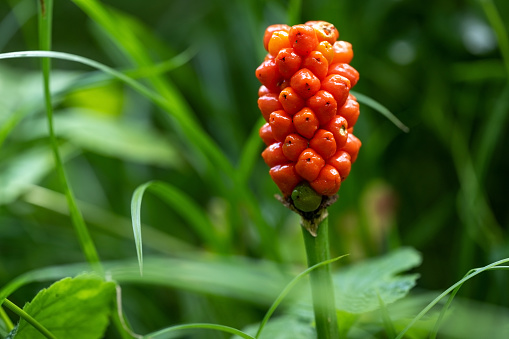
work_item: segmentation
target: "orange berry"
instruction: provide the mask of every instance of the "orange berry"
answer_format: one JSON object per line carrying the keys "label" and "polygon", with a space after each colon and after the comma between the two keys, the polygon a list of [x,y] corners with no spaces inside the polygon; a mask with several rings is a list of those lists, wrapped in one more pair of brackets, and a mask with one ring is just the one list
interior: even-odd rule
{"label": "orange berry", "polygon": [[348,125],[347,120],[343,117],[337,114],[325,127],[326,130],[330,131],[333,135],[336,142],[337,149],[340,149],[345,146],[348,138],[348,131],[347,133]]}
{"label": "orange berry", "polygon": [[269,123],[265,123],[259,130],[259,135],[265,144],[266,145],[268,146],[276,142],[276,141],[274,138],[271,127]]}
{"label": "orange berry", "polygon": [[323,125],[330,121],[336,114],[337,110],[337,103],[333,96],[328,91],[320,90],[313,96],[307,100],[306,104],[315,114],[319,121],[320,125]]}
{"label": "orange berry", "polygon": [[280,73],[286,78],[290,78],[293,74],[301,68],[302,59],[299,55],[294,52],[293,48],[284,48],[279,51],[276,58],[276,64]]}
{"label": "orange berry", "polygon": [[311,26],[305,25],[295,25],[290,28],[289,35],[289,39],[292,46],[297,54],[304,56],[308,54],[315,49],[319,42],[317,37],[316,32]]}
{"label": "orange berry", "polygon": [[309,107],[305,107],[294,115],[293,119],[293,123],[296,131],[307,139],[311,139],[318,128],[319,127],[319,123],[318,119],[314,113]]}
{"label": "orange berry", "polygon": [[358,102],[354,99],[350,97],[349,97],[343,106],[339,109],[337,114],[342,116],[347,120],[349,128],[354,126],[356,123],[358,119],[360,112],[359,106]]}
{"label": "orange berry", "polygon": [[319,90],[321,85],[319,80],[309,69],[303,68],[298,71],[291,77],[290,82],[291,87],[303,98],[306,99],[312,96]]}
{"label": "orange berry", "polygon": [[286,138],[283,144],[283,153],[287,159],[293,162],[296,162],[303,151],[308,148],[309,143],[307,139],[303,137],[298,134],[289,134]]}
{"label": "orange berry", "polygon": [[345,145],[342,149],[344,151],[350,154],[351,158],[351,162],[353,163],[356,161],[359,150],[362,144],[360,140],[352,134],[349,134],[348,137],[347,141]]}
{"label": "orange berry", "polygon": [[258,93],[258,97],[260,97],[267,94],[272,93],[266,86],[263,85],[259,87]]}
{"label": "orange berry", "polygon": [[276,184],[284,196],[285,197],[289,197],[292,193],[293,189],[303,180],[296,172],[294,164],[287,164],[285,165],[279,165],[275,166],[270,169],[269,173],[272,179]]}
{"label": "orange berry", "polygon": [[317,51],[312,51],[305,57],[302,63],[302,67],[310,70],[315,76],[321,80],[327,76],[328,70],[328,61],[321,52]]}
{"label": "orange berry", "polygon": [[287,25],[283,24],[274,24],[276,25],[271,25],[266,28],[264,35],[263,42],[265,50],[269,50],[268,48],[269,42],[274,32],[279,31],[289,31],[290,29],[291,28]]}
{"label": "orange berry", "polygon": [[272,35],[268,45],[268,51],[271,55],[276,56],[282,48],[290,48],[291,46],[290,42],[288,38],[288,32],[286,31],[275,31]]}
{"label": "orange berry", "polygon": [[350,65],[346,63],[335,63],[330,66],[328,70],[328,75],[333,74],[337,74],[345,77],[349,79],[351,84],[351,88],[352,86],[353,88],[359,79],[359,74],[357,70]]}
{"label": "orange berry", "polygon": [[275,59],[270,59],[264,61],[256,70],[256,76],[261,83],[271,91],[275,91],[279,93],[279,86],[283,79],[283,76],[279,72],[276,64]]}
{"label": "orange berry", "polygon": [[346,78],[340,75],[335,74],[331,74],[324,79],[321,84],[321,89],[327,91],[333,95],[337,103],[338,107],[340,107],[344,104],[348,97],[350,88],[351,88],[350,81]]}
{"label": "orange berry", "polygon": [[343,41],[336,41],[333,45],[334,53],[334,57],[332,63],[350,63],[353,58],[353,51],[352,46],[349,42]]}
{"label": "orange berry", "polygon": [[351,158],[350,154],[343,150],[338,150],[332,157],[328,159],[327,163],[335,167],[343,180],[347,178],[350,172],[351,168]]}
{"label": "orange berry", "polygon": [[312,26],[315,30],[317,37],[319,41],[326,41],[332,44],[337,40],[339,36],[339,32],[338,31],[333,24],[323,21],[309,21],[305,24]]}
{"label": "orange berry", "polygon": [[269,121],[269,117],[272,112],[283,109],[283,107],[279,101],[279,97],[277,94],[273,93],[269,93],[258,98],[258,106],[262,114],[262,115],[266,121]]}
{"label": "orange berry", "polygon": [[309,147],[313,149],[321,156],[325,159],[327,159],[334,155],[336,152],[337,147],[335,139],[332,132],[320,128],[309,142]]}
{"label": "orange berry", "polygon": [[325,163],[324,159],[314,150],[310,148],[306,148],[300,155],[295,165],[295,169],[298,175],[310,182],[314,180],[319,176],[320,170],[324,167]]}
{"label": "orange berry", "polygon": [[336,168],[332,166],[327,164],[321,169],[317,178],[310,182],[310,186],[319,194],[329,196],[331,196],[337,193],[340,187],[341,183],[341,178]]}
{"label": "orange berry", "polygon": [[279,101],[283,108],[288,114],[292,116],[303,108],[305,104],[305,102],[295,91],[292,87],[287,87],[281,91],[279,95]]}
{"label": "orange berry", "polygon": [[334,50],[332,44],[327,41],[321,41],[316,48],[316,50],[322,53],[322,54],[326,59],[329,65],[330,64],[331,64],[333,60],[334,56]]}
{"label": "orange berry", "polygon": [[265,162],[269,167],[273,167],[277,165],[281,165],[285,164],[289,162],[283,153],[283,146],[282,148],[283,143],[281,142],[277,142],[270,145],[262,152],[262,156]]}
{"label": "orange berry", "polygon": [[284,110],[279,110],[271,113],[269,119],[269,123],[271,127],[274,138],[278,141],[284,142],[286,136],[290,134],[295,133],[295,128],[293,124],[292,119]]}

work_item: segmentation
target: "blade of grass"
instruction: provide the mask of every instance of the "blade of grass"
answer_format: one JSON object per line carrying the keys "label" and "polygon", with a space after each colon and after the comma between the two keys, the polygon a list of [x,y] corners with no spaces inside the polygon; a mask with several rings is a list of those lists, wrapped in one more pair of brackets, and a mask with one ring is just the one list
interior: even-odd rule
{"label": "blade of grass", "polygon": [[194,324],[178,325],[163,329],[149,334],[142,337],[144,339],[166,338],[170,338],[172,337],[163,337],[163,335],[171,333],[177,331],[190,330],[203,329],[207,329],[219,331],[236,335],[246,339],[253,339],[255,338],[237,329],[227,326],[214,324],[200,323],[196,323]]}
{"label": "blade of grass", "polygon": [[288,6],[287,14],[288,16],[288,25],[291,26],[298,24],[301,22],[300,17],[301,14],[302,0],[290,0]]}
{"label": "blade of grass", "polygon": [[226,246],[219,236],[214,230],[215,229],[209,218],[205,215],[200,207],[185,194],[174,187],[162,182],[152,181],[139,186],[134,192],[131,203],[132,224],[136,247],[138,260],[141,274],[143,270],[143,256],[142,245],[141,222],[141,205],[145,191],[149,190],[156,194],[162,199],[179,214],[184,218],[206,244],[219,253],[226,253]]}
{"label": "blade of grass", "polygon": [[[459,290],[463,284],[459,284],[453,291],[449,297],[447,302],[446,303],[443,307],[441,311],[433,329],[430,335],[430,339],[435,339],[438,333],[438,331],[445,317],[445,314],[449,308],[452,303],[453,300]],[[509,270],[509,266],[497,266],[489,269],[486,271],[499,270]],[[463,277],[466,278],[480,268],[476,268],[478,269],[472,269]]]}
{"label": "blade of grass", "polygon": [[11,11],[0,23],[0,32],[3,32],[0,35],[0,50],[2,50],[8,42],[20,27],[31,17],[36,13],[36,8],[32,0],[24,0],[19,2],[13,7]]}
{"label": "blade of grass", "polygon": [[5,324],[7,332],[8,331],[13,331],[11,330],[15,327],[14,326],[11,320],[1,305],[0,303],[0,318],[3,322]]}
{"label": "blade of grass", "polygon": [[[50,141],[55,160],[55,166],[60,182],[66,194],[72,221],[78,236],[78,239],[85,256],[94,269],[101,271],[100,260],[94,244],[88,230],[80,211],[77,206],[72,190],[69,184],[59,151],[58,144],[55,136],[53,122],[53,110],[50,86],[51,59],[47,58],[42,58],[41,64],[43,75],[43,86],[47,117]],[[39,4],[39,10],[38,14],[39,20],[39,41],[41,50],[51,50],[52,10],[53,12],[53,0],[41,0]]]}
{"label": "blade of grass", "polygon": [[257,122],[253,128],[243,148],[241,153],[241,157],[239,162],[237,174],[239,182],[243,183],[247,182],[251,174],[253,168],[257,160],[260,156],[260,149],[262,144],[262,140],[259,136],[259,129],[265,122],[262,116]]}
{"label": "blade of grass", "polygon": [[504,23],[495,5],[492,0],[479,0],[482,8],[487,18],[497,37],[498,43],[505,65],[508,78],[509,76],[509,38],[507,32],[506,32]]}
{"label": "blade of grass", "polygon": [[58,339],[41,324],[35,319],[16,305],[7,299],[3,300],[3,304],[13,312],[18,315],[25,320],[44,336],[49,339]]}
{"label": "blade of grass", "polygon": [[387,337],[390,338],[394,338],[396,335],[396,333],[393,322],[390,316],[385,303],[380,295],[377,290],[377,297],[379,301],[380,306],[380,310],[383,322]]}
{"label": "blade of grass", "polygon": [[404,132],[407,133],[409,132],[409,128],[400,121],[392,112],[382,105],[373,99],[363,94],[353,91],[349,92],[356,97],[360,103],[362,103],[370,107],[376,111],[380,113],[389,120],[395,125]]}
{"label": "blade of grass", "polygon": [[404,328],[398,335],[395,339],[400,339],[404,337],[405,333],[418,321],[433,307],[442,299],[447,295],[459,287],[465,282],[477,275],[483,272],[491,269],[495,267],[503,264],[509,262],[509,257],[501,260],[497,261],[476,270],[471,274],[465,277],[454,284],[442,293],[431,302]]}
{"label": "blade of grass", "polygon": [[256,339],[260,336],[263,329],[276,309],[281,303],[286,296],[291,290],[302,278],[306,277],[309,273],[318,268],[332,263],[345,257],[349,255],[347,254],[341,256],[321,262],[308,268],[304,271],[299,274],[288,283],[283,290],[278,296],[269,309],[265,315],[261,323],[255,336]]}

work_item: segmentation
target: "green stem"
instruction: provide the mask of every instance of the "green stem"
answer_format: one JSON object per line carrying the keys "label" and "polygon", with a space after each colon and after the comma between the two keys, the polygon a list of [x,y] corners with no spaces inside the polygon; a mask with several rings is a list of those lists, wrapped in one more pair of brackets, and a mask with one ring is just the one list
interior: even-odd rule
{"label": "green stem", "polygon": [[36,329],[43,335],[47,338],[52,339],[56,339],[56,337],[50,332],[45,327],[23,310],[13,303],[7,299],[5,299],[3,303],[4,305],[16,314],[18,315],[26,321]]}
{"label": "green stem", "polygon": [[[318,339],[335,339],[339,338],[333,283],[331,274],[330,265],[325,265],[316,269],[310,273],[314,313]],[[311,267],[319,263],[330,259],[328,228],[328,218],[326,217],[322,220],[318,222],[316,238],[306,228],[302,227],[306,251],[308,267]]]}
{"label": "green stem", "polygon": [[10,331],[14,328],[14,326],[12,322],[6,313],[4,309],[3,309],[0,304],[0,318],[4,323],[6,327],[7,330]]}
{"label": "green stem", "polygon": [[[72,221],[76,230],[80,244],[88,261],[95,270],[102,271],[99,257],[80,210],[78,209],[74,195],[68,181],[61,157],[60,158],[58,143],[54,133],[52,100],[50,86],[51,60],[48,58],[42,58],[41,64],[43,75],[43,86],[49,133],[51,146],[54,156],[56,172],[65,192]],[[39,43],[42,50],[51,50],[51,36],[52,20],[53,0],[40,0],[39,5]]]}

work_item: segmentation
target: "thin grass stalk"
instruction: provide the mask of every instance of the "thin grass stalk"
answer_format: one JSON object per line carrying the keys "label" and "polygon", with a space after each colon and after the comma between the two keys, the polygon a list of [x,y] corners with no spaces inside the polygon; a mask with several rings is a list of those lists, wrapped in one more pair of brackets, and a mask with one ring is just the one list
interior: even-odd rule
{"label": "thin grass stalk", "polygon": [[47,338],[50,339],[57,339],[53,334],[35,319],[23,310],[6,298],[3,302],[3,304],[13,312],[18,315],[28,323],[31,325],[38,331]]}
{"label": "thin grass stalk", "polygon": [[[77,233],[80,244],[87,260],[95,270],[101,270],[100,260],[94,244],[85,223],[80,211],[77,206],[75,198],[68,181],[61,157],[60,158],[58,143],[54,132],[53,119],[53,111],[50,84],[51,58],[41,58],[41,64],[43,75],[43,86],[48,125],[49,134],[51,146],[54,156],[56,171],[61,184],[65,192],[73,224]],[[39,3],[39,40],[40,48],[47,51],[51,50],[52,13],[53,7],[53,0],[41,0]]]}
{"label": "thin grass stalk", "polygon": [[[330,264],[314,269],[310,274],[313,303],[317,335],[317,339],[335,339],[339,338],[336,309],[335,304],[334,290],[331,273]],[[302,228],[307,258],[308,268],[330,259],[330,251],[328,231],[328,217],[324,217],[321,221],[316,221],[316,236],[312,235],[307,228]]]}

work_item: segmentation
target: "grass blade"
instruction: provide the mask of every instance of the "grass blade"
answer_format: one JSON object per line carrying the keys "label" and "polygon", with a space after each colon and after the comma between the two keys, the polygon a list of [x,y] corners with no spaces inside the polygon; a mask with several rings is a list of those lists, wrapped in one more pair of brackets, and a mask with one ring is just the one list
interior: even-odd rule
{"label": "grass blade", "polygon": [[[93,268],[101,271],[99,256],[80,211],[77,206],[74,196],[68,181],[59,151],[58,144],[54,131],[53,120],[53,110],[50,86],[50,81],[51,63],[49,58],[42,58],[41,64],[43,75],[43,86],[50,141],[55,160],[55,167],[61,184],[66,194],[72,221],[78,236],[78,239],[86,258]],[[53,0],[42,0],[39,4],[39,41],[41,49],[46,50],[51,50],[52,13],[53,7]]]}
{"label": "grass blade", "polygon": [[47,338],[50,339],[58,339],[41,324],[35,319],[23,310],[13,303],[11,302],[7,299],[5,299],[3,303],[3,304],[13,312],[18,315],[26,321],[36,329],[43,335]]}
{"label": "grass blade", "polygon": [[283,290],[278,296],[269,309],[265,315],[261,323],[255,336],[256,339],[260,336],[263,329],[276,309],[281,303],[284,298],[299,281],[306,276],[311,272],[316,269],[325,265],[330,264],[348,255],[348,254],[321,262],[308,268],[304,271],[299,274],[288,283]]}
{"label": "grass blade", "polygon": [[238,169],[237,173],[239,182],[246,183],[257,160],[260,156],[260,149],[262,144],[262,140],[259,136],[259,129],[266,121],[261,117],[257,122],[253,128],[249,136],[241,153],[241,158],[239,162]]}
{"label": "grass blade", "polygon": [[509,262],[509,257],[501,260],[497,261],[476,270],[471,274],[466,276],[462,279],[457,282],[442,293],[426,306],[398,335],[395,339],[400,339],[404,337],[405,333],[418,321],[434,306],[443,298],[454,290],[459,287],[465,282],[475,276],[483,272],[494,268],[505,263]]}
{"label": "grass blade", "polygon": [[492,0],[479,0],[484,11],[489,21],[491,26],[495,32],[497,37],[498,43],[505,65],[508,78],[509,76],[509,38],[505,29],[505,26],[495,5]]}
{"label": "grass blade", "polygon": [[200,323],[196,323],[194,324],[178,325],[154,332],[149,334],[142,337],[144,339],[167,338],[171,338],[172,336],[165,337],[164,334],[169,334],[176,331],[188,330],[205,329],[209,329],[219,331],[236,335],[246,339],[253,339],[255,338],[237,329],[227,326],[214,324]]}
{"label": "grass blade", "polygon": [[357,92],[350,91],[358,100],[359,102],[364,104],[379,112],[380,113],[389,120],[400,129],[407,134],[409,132],[409,128],[405,125],[391,112],[385,107],[373,99],[367,96]]}
{"label": "grass blade", "polygon": [[172,186],[162,182],[152,181],[139,186],[134,193],[131,202],[131,206],[132,224],[140,270],[141,275],[143,268],[142,236],[141,231],[141,204],[145,191],[149,190],[156,194],[162,199],[193,227],[196,232],[206,244],[215,250],[221,253],[225,253],[226,247],[224,243],[214,231],[214,227],[209,218],[205,215],[200,207],[184,193]]}

